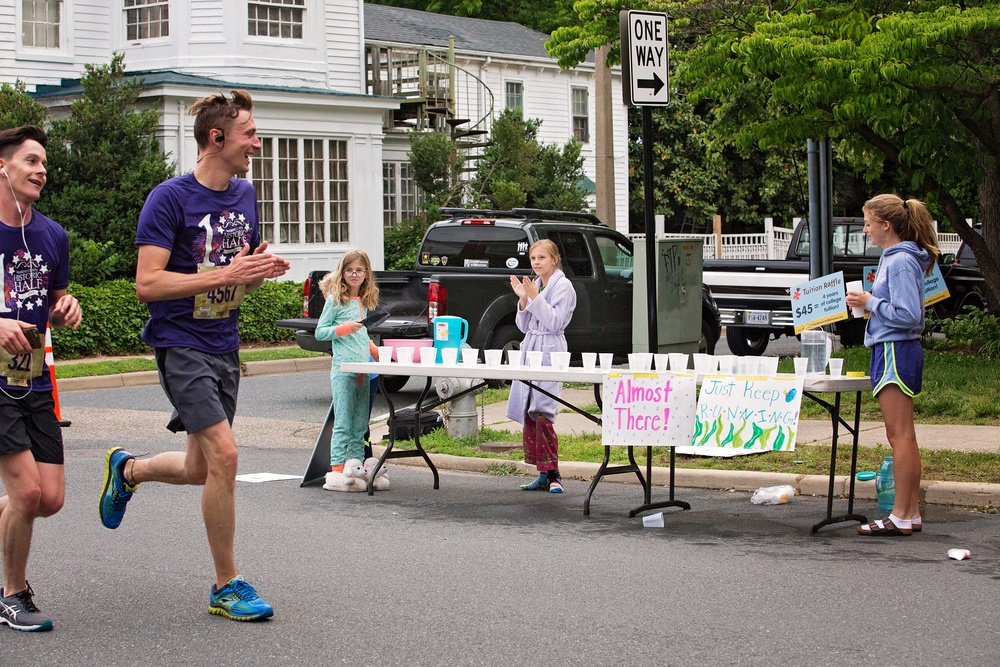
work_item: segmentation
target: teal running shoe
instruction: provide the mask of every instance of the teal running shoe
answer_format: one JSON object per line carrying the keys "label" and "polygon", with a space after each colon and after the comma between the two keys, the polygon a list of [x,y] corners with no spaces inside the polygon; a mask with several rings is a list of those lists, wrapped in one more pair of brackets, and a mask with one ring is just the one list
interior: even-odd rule
{"label": "teal running shoe", "polygon": [[135,457],[118,446],[107,451],[105,477],[99,505],[99,513],[103,525],[110,529],[116,529],[122,522],[126,508],[128,502],[139,485],[129,486],[124,477],[125,467],[128,461]]}
{"label": "teal running shoe", "polygon": [[261,598],[253,586],[243,580],[240,575],[232,579],[218,591],[215,584],[212,585],[210,596],[209,613],[219,615],[236,621],[251,621],[262,620],[273,616],[273,607]]}

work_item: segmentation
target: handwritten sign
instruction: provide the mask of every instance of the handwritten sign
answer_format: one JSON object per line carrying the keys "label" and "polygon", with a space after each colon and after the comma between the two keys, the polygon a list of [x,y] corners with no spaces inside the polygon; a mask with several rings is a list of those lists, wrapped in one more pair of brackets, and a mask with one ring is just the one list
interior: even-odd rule
{"label": "handwritten sign", "polygon": [[718,456],[733,456],[770,451],[794,451],[802,394],[803,380],[802,376],[745,376],[711,375],[704,378],[698,401],[693,435],[688,446],[676,448],[678,453]]}
{"label": "handwritten sign", "polygon": [[[925,275],[923,283],[924,303],[925,307],[944,300],[950,297],[950,293],[945,283],[939,266],[935,264],[930,275]],[[878,266],[865,266],[863,277],[863,289],[871,293]]]}
{"label": "handwritten sign", "polygon": [[843,272],[841,271],[794,286],[790,290],[790,295],[793,318],[794,332],[798,334],[805,330],[816,329],[828,324],[849,318],[846,302],[846,290]]}
{"label": "handwritten sign", "polygon": [[602,437],[604,445],[615,446],[641,445],[646,446],[676,446],[689,444],[694,427],[696,399],[696,380],[694,375],[650,372],[623,372],[610,373],[603,385]]}

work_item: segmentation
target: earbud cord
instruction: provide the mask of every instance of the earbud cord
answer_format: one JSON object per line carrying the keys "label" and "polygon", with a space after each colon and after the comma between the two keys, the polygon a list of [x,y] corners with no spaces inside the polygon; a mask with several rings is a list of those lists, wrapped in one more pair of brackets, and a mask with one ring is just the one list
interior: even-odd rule
{"label": "earbud cord", "polygon": [[[20,219],[20,229],[23,243],[28,256],[29,267],[31,264],[31,252],[27,243],[24,229],[26,212],[21,207],[13,188],[8,174],[4,168],[2,172],[6,179],[17,209]],[[32,389],[34,379],[29,377],[29,383],[23,395],[15,397],[8,393],[4,387],[0,387],[0,391],[9,398],[13,400],[19,400],[28,396]],[[20,306],[18,306],[16,318],[16,322],[20,322]]]}

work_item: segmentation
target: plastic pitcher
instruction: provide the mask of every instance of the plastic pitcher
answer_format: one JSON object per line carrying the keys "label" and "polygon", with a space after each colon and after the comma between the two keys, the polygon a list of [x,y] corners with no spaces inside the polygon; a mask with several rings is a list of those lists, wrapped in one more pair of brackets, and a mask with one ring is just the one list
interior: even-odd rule
{"label": "plastic pitcher", "polygon": [[432,322],[434,347],[439,349],[446,348],[460,348],[465,342],[469,331],[468,322],[463,318],[452,316],[441,316],[433,318]]}
{"label": "plastic pitcher", "polygon": [[800,357],[808,359],[806,373],[812,373],[825,374],[828,361],[832,352],[832,338],[828,332],[819,330],[808,330],[801,332]]}

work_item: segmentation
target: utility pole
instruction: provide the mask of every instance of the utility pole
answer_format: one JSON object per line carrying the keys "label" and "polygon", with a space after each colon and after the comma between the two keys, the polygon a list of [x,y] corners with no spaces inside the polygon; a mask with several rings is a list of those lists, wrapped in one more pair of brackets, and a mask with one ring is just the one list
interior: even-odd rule
{"label": "utility pole", "polygon": [[612,95],[612,78],[610,69],[606,63],[610,45],[599,46],[595,53],[596,69],[595,96],[595,150],[596,168],[595,177],[596,213],[599,219],[611,228],[616,229],[616,202],[614,164],[614,133]]}

